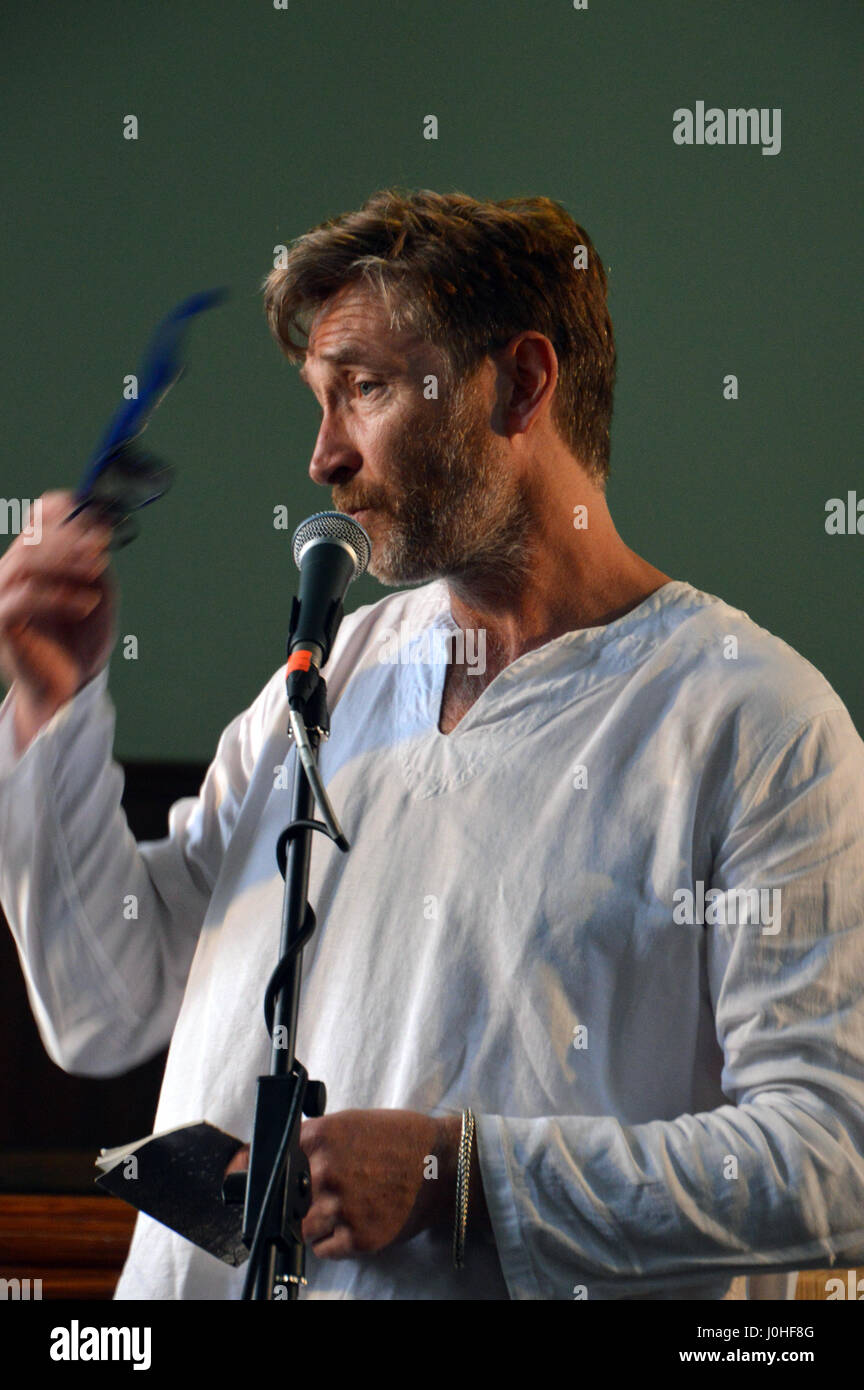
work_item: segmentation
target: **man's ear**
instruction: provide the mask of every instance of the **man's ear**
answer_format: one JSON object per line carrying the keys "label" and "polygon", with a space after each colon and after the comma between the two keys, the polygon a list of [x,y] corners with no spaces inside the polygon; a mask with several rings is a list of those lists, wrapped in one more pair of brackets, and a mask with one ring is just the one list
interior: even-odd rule
{"label": "man's ear", "polygon": [[546,409],[557,386],[558,374],[557,354],[549,338],[539,332],[527,331],[513,337],[506,346],[490,355],[499,372],[497,406],[502,432],[508,435],[525,433]]}

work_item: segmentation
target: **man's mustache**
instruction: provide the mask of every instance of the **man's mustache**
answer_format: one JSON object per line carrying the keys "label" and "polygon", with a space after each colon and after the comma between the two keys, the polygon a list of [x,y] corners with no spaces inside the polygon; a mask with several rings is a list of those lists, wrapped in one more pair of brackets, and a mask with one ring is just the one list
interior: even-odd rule
{"label": "man's mustache", "polygon": [[344,501],[334,497],[333,504],[336,510],[344,513],[355,512],[365,509],[374,510],[381,510],[380,502],[374,499],[370,500],[365,498],[354,498]]}

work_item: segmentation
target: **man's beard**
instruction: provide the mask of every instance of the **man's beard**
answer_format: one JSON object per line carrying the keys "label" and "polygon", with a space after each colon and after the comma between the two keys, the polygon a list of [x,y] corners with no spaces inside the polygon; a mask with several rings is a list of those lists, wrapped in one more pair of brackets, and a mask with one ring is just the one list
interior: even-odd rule
{"label": "man's beard", "polygon": [[[430,402],[426,416],[411,422],[394,442],[386,495],[367,497],[376,514],[370,529],[373,543],[369,572],[386,586],[419,583],[443,576],[466,595],[521,587],[529,566],[530,509],[523,489],[508,471],[504,453],[489,425],[485,406],[470,391],[470,381],[456,387],[452,406],[438,411]],[[367,498],[350,499],[352,508]]]}

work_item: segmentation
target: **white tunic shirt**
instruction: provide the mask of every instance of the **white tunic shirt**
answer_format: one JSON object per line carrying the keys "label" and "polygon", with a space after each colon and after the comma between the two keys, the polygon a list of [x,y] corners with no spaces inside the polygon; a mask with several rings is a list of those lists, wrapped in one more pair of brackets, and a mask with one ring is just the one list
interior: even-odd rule
{"label": "white tunic shirt", "polygon": [[[734,1274],[864,1262],[864,747],[839,696],[808,662],[741,612],[679,580],[668,583],[616,622],[559,636],[504,668],[449,736],[437,729],[445,670],[435,632],[456,631],[444,582],[392,594],[344,619],[327,670],[333,733],[319,754],[323,777],[352,848],[345,856],[321,834],[314,838],[309,896],[320,925],[305,954],[297,1052],[312,1077],[326,1081],[329,1110],[387,1107],[477,1116],[479,1160],[495,1243],[468,1236],[465,1270],[454,1271],[446,1232],[352,1260],[307,1259],[308,1298],[722,1298]],[[119,806],[123,773],[111,759],[114,719],[104,670],[58,712],[20,758],[14,753],[11,691],[0,709],[0,896],[18,945],[32,1005],[48,1053],[64,1068],[96,1076],[122,1073],[172,1041],[154,1129],[205,1119],[248,1140],[258,1076],[270,1069],[261,999],[277,957],[283,884],[274,860],[277,837],[291,818],[292,751],[281,666],[252,705],[226,728],[198,796],[173,805],[168,839],[136,845]],[[142,1216],[116,1296],[126,1299],[237,1298],[244,1276]]]}

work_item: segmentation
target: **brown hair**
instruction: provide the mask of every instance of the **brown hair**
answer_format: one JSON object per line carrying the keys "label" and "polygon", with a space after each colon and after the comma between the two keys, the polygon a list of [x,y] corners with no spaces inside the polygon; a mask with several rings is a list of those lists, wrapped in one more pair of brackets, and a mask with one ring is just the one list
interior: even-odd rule
{"label": "brown hair", "polygon": [[[366,280],[387,303],[393,327],[411,329],[443,350],[453,375],[471,371],[490,353],[524,330],[540,331],[551,340],[559,361],[559,377],[551,415],[568,447],[597,482],[604,486],[609,469],[611,419],[616,358],[603,265],[588,236],[559,203],[544,197],[481,201],[460,193],[443,195],[430,190],[408,193],[392,188],[374,193],[359,210],[332,218],[299,237],[289,248],[285,265],[269,273],[264,282],[265,309],[272,332],[290,361],[301,362],[307,346],[296,334],[307,337],[310,320],[325,301],[349,283]],[[587,268],[573,267],[577,246],[586,249]]]}

